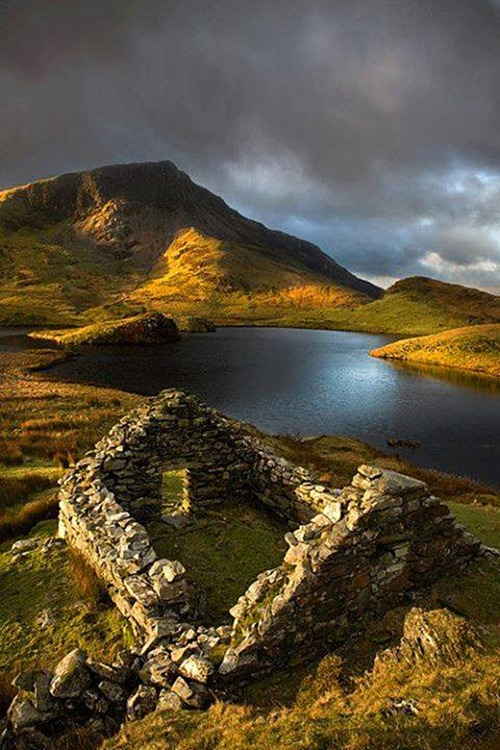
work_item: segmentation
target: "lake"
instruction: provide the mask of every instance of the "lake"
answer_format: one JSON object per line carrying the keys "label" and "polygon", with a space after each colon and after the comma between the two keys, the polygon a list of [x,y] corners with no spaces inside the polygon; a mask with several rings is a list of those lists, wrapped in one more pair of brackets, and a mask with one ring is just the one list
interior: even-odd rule
{"label": "lake", "polygon": [[[195,394],[230,416],[247,421],[268,432],[303,436],[325,434],[355,436],[387,451],[387,439],[394,438],[418,441],[422,445],[419,449],[397,448],[398,454],[420,465],[471,476],[497,486],[500,482],[500,385],[494,381],[442,370],[418,369],[395,365],[370,357],[367,351],[391,341],[392,337],[351,332],[247,327],[243,328],[222,328],[212,334],[186,334],[181,341],[169,345],[141,347],[89,347],[84,354],[51,369],[48,377],[110,386],[147,395],[155,394],[163,388],[177,386]],[[0,350],[33,347],[36,343],[14,330],[3,329],[0,333]]]}

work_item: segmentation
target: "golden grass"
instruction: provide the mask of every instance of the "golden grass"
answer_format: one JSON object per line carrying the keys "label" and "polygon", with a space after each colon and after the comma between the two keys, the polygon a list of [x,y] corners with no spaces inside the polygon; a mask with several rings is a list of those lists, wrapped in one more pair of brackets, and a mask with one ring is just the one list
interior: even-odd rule
{"label": "golden grass", "polygon": [[50,467],[17,467],[0,470],[0,513],[7,508],[15,506],[25,502],[32,495],[55,486],[61,473],[58,469]]}
{"label": "golden grass", "polygon": [[68,552],[69,566],[71,575],[75,583],[76,589],[80,596],[86,601],[89,612],[94,613],[98,612],[100,607],[105,603],[109,603],[109,599],[106,588],[102,581],[80,553],[75,548],[69,548]]}
{"label": "golden grass", "polygon": [[57,515],[57,497],[49,488],[55,487],[61,473],[60,468],[67,466],[92,447],[119,418],[139,402],[138,397],[108,389],[44,381],[36,374],[36,370],[61,357],[60,353],[38,351],[1,354],[0,361],[3,377],[0,383],[0,541],[28,533],[35,524],[44,519]]}
{"label": "golden grass", "polygon": [[60,352],[51,353],[34,351],[20,353],[7,353],[0,355],[0,367],[5,374],[0,386],[0,463],[5,454],[9,463],[31,457],[35,457],[60,463],[60,455],[78,458],[101,437],[123,413],[131,409],[140,400],[137,396],[103,388],[45,381],[35,374],[39,366],[47,367],[52,359],[58,360],[62,356]]}
{"label": "golden grass", "polygon": [[190,226],[179,231],[159,261],[155,264],[148,280],[129,295],[129,300],[148,306],[170,305],[170,309],[175,310],[177,305],[190,304],[192,311],[204,315],[211,310],[241,308],[251,315],[253,307],[261,305],[277,308],[282,306],[299,308],[320,306],[331,307],[361,304],[370,298],[348,288],[330,283],[323,277],[308,270],[298,261],[292,261],[290,256],[285,257],[282,251],[220,240],[206,235]]}
{"label": "golden grass", "polygon": [[500,324],[489,324],[452,329],[440,334],[402,340],[371,351],[372,356],[380,358],[400,360],[425,365],[434,365],[470,371],[493,376],[500,377]]}

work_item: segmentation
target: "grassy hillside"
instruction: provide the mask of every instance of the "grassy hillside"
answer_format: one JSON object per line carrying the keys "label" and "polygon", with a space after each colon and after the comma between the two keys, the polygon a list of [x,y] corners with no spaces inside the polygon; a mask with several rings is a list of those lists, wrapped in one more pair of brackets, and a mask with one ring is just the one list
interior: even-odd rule
{"label": "grassy hillside", "polygon": [[[130,295],[130,302],[163,309],[165,313],[188,310],[190,306],[176,290],[175,280],[179,280],[179,288],[196,288],[199,296],[196,309],[219,324],[246,325],[250,324],[350,330],[393,334],[402,336],[431,334],[457,327],[500,322],[500,297],[478,290],[422,277],[413,277],[397,282],[375,301],[364,300],[359,294],[323,284],[320,280],[311,278],[305,286],[297,286],[270,292],[255,290],[251,293],[227,287],[225,292],[217,291],[216,268],[217,247],[206,242],[205,249],[211,260],[200,266],[196,265],[196,256],[187,247],[171,266],[165,261],[157,266],[156,277]],[[249,262],[243,253],[240,259],[244,268]],[[267,271],[272,278],[272,270],[268,266]],[[218,281],[224,278],[221,270]]]}
{"label": "grassy hillside", "polygon": [[374,350],[370,352],[372,356],[380,358],[398,360],[427,365],[436,365],[470,371],[500,377],[500,324],[490,324],[453,329],[439,334],[402,340]]}
{"label": "grassy hillside", "polygon": [[140,270],[124,263],[121,259],[108,254],[100,254],[89,239],[79,235],[70,222],[66,221],[37,228],[28,226],[14,231],[6,229],[1,220],[1,197],[0,193],[0,325],[68,325],[78,322],[78,314],[90,307],[107,303],[111,300],[120,297],[124,288],[132,287],[140,281]]}
{"label": "grassy hillside", "polygon": [[386,290],[381,298],[351,312],[338,311],[333,317],[339,326],[357,330],[385,333],[421,335],[433,333],[461,326],[500,322],[500,297],[475,289],[421,277],[411,277],[398,282]]}
{"label": "grassy hillside", "polygon": [[333,283],[318,273],[300,266],[294,258],[285,256],[279,248],[250,245],[217,239],[190,227],[179,231],[163,255],[154,266],[147,281],[128,297],[132,302],[147,306],[164,307],[168,310],[191,310],[194,303],[202,313],[215,314],[218,318],[240,312],[249,319],[259,306],[285,310],[289,308],[331,308],[360,305],[368,301],[367,296],[356,290]]}

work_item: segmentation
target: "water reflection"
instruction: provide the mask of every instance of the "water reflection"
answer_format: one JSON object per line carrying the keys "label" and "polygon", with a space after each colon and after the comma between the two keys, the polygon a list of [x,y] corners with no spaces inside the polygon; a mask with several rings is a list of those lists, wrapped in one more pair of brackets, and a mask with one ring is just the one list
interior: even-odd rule
{"label": "water reflection", "polygon": [[474,389],[483,392],[489,392],[494,395],[500,394],[500,380],[491,376],[465,372],[435,365],[426,365],[419,363],[414,363],[402,362],[394,360],[382,360],[389,366],[397,369],[411,376],[427,378],[432,377],[443,380],[456,386],[468,389]]}

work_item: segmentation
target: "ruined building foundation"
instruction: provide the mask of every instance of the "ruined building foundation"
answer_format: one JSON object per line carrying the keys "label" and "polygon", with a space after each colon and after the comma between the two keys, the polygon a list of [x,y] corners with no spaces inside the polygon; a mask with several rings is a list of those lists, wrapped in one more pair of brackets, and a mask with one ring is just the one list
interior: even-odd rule
{"label": "ruined building foundation", "polygon": [[[159,704],[167,708],[202,708],[230,685],[312,658],[341,643],[366,620],[410,599],[414,592],[463,567],[480,552],[480,542],[458,525],[447,507],[428,492],[424,482],[372,466],[360,466],[350,485],[342,489],[325,488],[306,470],[281,459],[230,420],[186,393],[171,389],[150,400],[122,420],[62,479],[60,493],[60,534],[83,555],[104,582],[114,603],[134,629],[136,649],[113,665],[95,664],[78,650],[71,653],[45,681],[49,710],[36,699],[36,676],[14,700],[8,716],[15,731],[41,731],[60,716],[82,723],[97,720],[110,733],[127,717],[136,720]],[[232,624],[208,628],[199,623],[196,593],[182,564],[174,559],[159,559],[143,524],[152,519],[161,520],[164,504],[161,487],[163,472],[181,466],[187,470],[183,503],[186,513],[221,501],[260,504],[288,521],[294,530],[286,534],[288,549],[280,567],[262,572],[230,610]]]}

